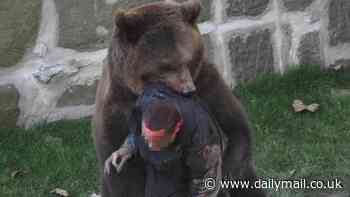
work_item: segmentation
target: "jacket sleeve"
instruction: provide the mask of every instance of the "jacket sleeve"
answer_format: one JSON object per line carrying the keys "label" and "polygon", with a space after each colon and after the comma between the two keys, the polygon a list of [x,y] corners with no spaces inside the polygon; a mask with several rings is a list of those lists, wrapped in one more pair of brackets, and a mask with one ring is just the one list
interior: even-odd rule
{"label": "jacket sleeve", "polygon": [[121,147],[122,148],[126,148],[130,153],[135,154],[137,151],[136,143],[136,139],[137,135],[141,132],[140,129],[140,124],[141,120],[140,119],[141,113],[139,108],[134,108],[129,118],[128,123],[129,133]]}
{"label": "jacket sleeve", "polygon": [[[190,174],[190,191],[191,197],[215,197],[218,195],[220,182],[222,178],[222,158],[223,152],[220,136],[216,131],[213,121],[209,120],[210,117],[205,115],[201,114],[199,120],[197,117],[197,125],[194,134],[192,138],[192,144],[188,150],[186,158],[186,163],[189,168]],[[213,182],[215,187],[213,187]]]}
{"label": "jacket sleeve", "polygon": [[129,134],[126,138],[124,142],[120,148],[122,149],[126,149],[128,153],[129,152],[132,156],[133,155],[137,152],[137,150],[135,142],[135,137],[136,137],[134,133],[129,133]]}

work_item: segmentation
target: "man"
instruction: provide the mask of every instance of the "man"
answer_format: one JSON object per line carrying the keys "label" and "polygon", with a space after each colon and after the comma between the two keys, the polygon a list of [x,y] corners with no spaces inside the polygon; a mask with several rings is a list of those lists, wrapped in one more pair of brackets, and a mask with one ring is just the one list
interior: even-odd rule
{"label": "man", "polygon": [[219,192],[219,187],[211,188],[207,188],[205,183],[206,179],[211,178],[218,182],[222,177],[222,158],[227,139],[210,115],[206,107],[198,100],[192,100],[196,97],[186,97],[178,94],[173,90],[162,84],[157,83],[148,85],[138,100],[136,107],[131,116],[129,123],[130,133],[125,142],[119,149],[112,154],[105,164],[105,173],[109,174],[112,166],[116,167],[117,172],[121,171],[125,163],[134,156],[139,156],[144,159],[146,166],[146,176],[145,197],[181,197],[186,196],[207,197],[217,196]]}

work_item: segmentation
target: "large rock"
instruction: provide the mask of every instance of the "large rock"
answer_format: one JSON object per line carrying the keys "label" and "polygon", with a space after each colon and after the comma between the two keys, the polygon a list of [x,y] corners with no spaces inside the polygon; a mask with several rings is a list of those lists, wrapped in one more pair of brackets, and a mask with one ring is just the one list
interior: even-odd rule
{"label": "large rock", "polygon": [[112,7],[114,6],[107,5],[105,0],[55,0],[58,12],[59,12],[59,34],[60,32],[59,41],[59,46],[80,50],[93,49],[98,49],[107,47],[110,35],[112,20]]}
{"label": "large rock", "polygon": [[98,82],[96,81],[91,85],[76,85],[71,87],[66,90],[58,101],[57,103],[57,107],[77,106],[78,105],[93,105],[95,101],[95,98],[97,86]]}
{"label": "large rock", "polygon": [[302,37],[298,50],[299,63],[303,65],[316,65],[323,66],[323,59],[321,54],[320,43],[319,32],[311,32],[302,36]]}
{"label": "large rock", "polygon": [[18,103],[19,99],[19,95],[17,89],[12,85],[7,85],[3,86],[0,86],[0,127],[4,128],[5,127],[7,128],[16,126],[17,119],[19,114]]}
{"label": "large rock", "polygon": [[11,66],[15,64],[22,58],[24,54],[26,49],[34,44],[37,34],[39,28],[41,8],[41,0],[1,0],[0,5],[0,67],[7,67]]}
{"label": "large rock", "polygon": [[315,0],[283,0],[284,5],[288,11],[302,11],[306,9],[307,7],[311,5],[311,3]]}
{"label": "large rock", "polygon": [[234,33],[231,37],[228,44],[229,52],[231,58],[233,78],[234,78],[240,81],[248,81],[254,79],[258,73],[267,72],[273,71],[274,59],[273,53],[273,49],[271,37],[272,37],[272,33],[270,29],[262,29],[247,33]]}
{"label": "large rock", "polygon": [[227,0],[226,12],[228,17],[247,16],[257,16],[263,14],[264,12],[267,8],[269,4],[270,0]]}
{"label": "large rock", "polygon": [[329,9],[329,24],[328,29],[329,27],[330,44],[333,46],[346,42],[350,43],[350,1],[348,0],[333,0],[330,2]]}

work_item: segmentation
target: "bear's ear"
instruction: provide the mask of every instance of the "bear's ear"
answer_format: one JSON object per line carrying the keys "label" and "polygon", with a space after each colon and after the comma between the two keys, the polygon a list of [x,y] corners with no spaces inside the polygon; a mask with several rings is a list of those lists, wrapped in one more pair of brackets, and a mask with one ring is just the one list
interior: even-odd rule
{"label": "bear's ear", "polygon": [[114,12],[114,21],[117,33],[117,34],[125,36],[125,37],[128,41],[132,43],[136,43],[140,37],[141,37],[144,32],[145,26],[144,21],[144,17],[137,13],[133,12],[126,12],[122,10],[118,10]]}
{"label": "bear's ear", "polygon": [[201,9],[201,5],[200,0],[189,0],[181,4],[181,7],[183,15],[186,21],[192,24],[195,24],[196,20],[198,17],[200,13]]}

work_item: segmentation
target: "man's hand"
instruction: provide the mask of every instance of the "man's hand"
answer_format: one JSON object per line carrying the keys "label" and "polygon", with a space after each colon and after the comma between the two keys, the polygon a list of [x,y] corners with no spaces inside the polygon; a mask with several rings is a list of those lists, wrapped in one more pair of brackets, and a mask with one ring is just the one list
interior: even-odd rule
{"label": "man's hand", "polygon": [[114,167],[116,168],[118,174],[122,169],[127,160],[131,158],[132,154],[132,153],[128,148],[124,147],[123,147],[112,153],[110,157],[105,161],[104,173],[110,175],[111,173],[111,168]]}

